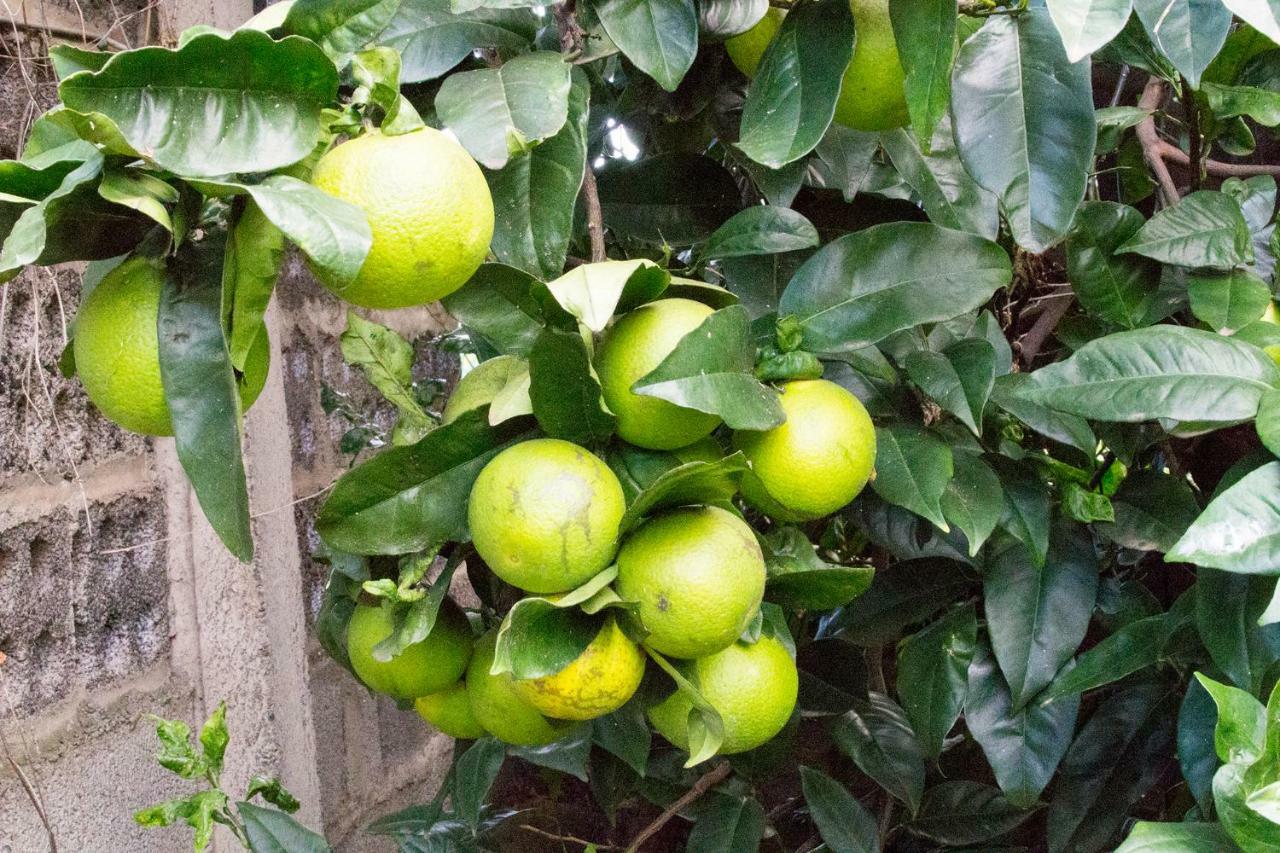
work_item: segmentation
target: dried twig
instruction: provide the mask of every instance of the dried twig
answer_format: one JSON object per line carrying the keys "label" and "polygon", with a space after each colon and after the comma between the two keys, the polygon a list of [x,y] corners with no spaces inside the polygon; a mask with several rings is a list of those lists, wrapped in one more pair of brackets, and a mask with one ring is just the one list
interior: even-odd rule
{"label": "dried twig", "polygon": [[520,824],[519,828],[547,839],[558,842],[575,844],[587,849],[594,849],[603,851],[621,849],[615,846],[605,843],[587,841],[572,835],[563,835],[550,832],[529,824]]}
{"label": "dried twig", "polygon": [[699,778],[689,790],[669,806],[653,821],[640,832],[626,849],[626,853],[635,853],[674,816],[702,796],[713,787],[726,779],[733,770],[728,762],[722,762]]}
{"label": "dried twig", "polygon": [[46,832],[49,845],[49,853],[57,853],[58,849],[57,840],[42,799],[35,786],[20,765],[8,754],[6,749],[5,759],[16,776],[27,797],[32,804],[41,823]]}

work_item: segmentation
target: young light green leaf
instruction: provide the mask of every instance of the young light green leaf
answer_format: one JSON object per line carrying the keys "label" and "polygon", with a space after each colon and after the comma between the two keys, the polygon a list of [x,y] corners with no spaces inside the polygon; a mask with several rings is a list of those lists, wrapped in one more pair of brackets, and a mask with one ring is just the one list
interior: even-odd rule
{"label": "young light green leaf", "polygon": [[934,131],[945,116],[950,95],[951,71],[954,57],[957,10],[955,0],[888,0],[889,15],[900,62],[905,73],[904,90],[911,125],[921,148],[928,152],[936,136]]}
{"label": "young light green leaf", "polygon": [[945,532],[949,529],[939,502],[953,474],[953,459],[950,447],[934,435],[914,426],[892,425],[876,429],[877,444],[876,477],[871,484],[876,494],[890,503],[901,506],[927,519]]}
{"label": "young light green leaf", "polygon": [[1200,190],[1185,197],[1177,203],[1158,212],[1116,250],[1118,254],[1130,252],[1152,258],[1163,263],[1192,267],[1206,267],[1228,269],[1254,260],[1249,229],[1237,199],[1218,191]]}
{"label": "young light green leaf", "polygon": [[1089,60],[1070,63],[1047,9],[1033,7],[1016,16],[996,15],[989,17],[981,29],[961,46],[953,73],[951,110],[958,151],[968,171],[980,185],[998,195],[1016,241],[1028,251],[1039,253],[1056,243],[1067,231],[1084,196],[1088,173],[1092,168],[1095,130]]}
{"label": "young light green leaf", "polygon": [[231,34],[207,33],[197,36],[178,49],[150,47],[114,55],[99,71],[75,73],[61,82],[58,91],[66,107],[82,113],[97,112],[111,120],[130,145],[167,170],[183,176],[208,177],[246,172],[267,172],[296,162],[312,152],[320,136],[321,110],[336,98],[338,79],[335,67],[314,42],[293,36],[277,41],[257,30],[243,30]]}
{"label": "young light green leaf", "polygon": [[401,413],[397,431],[403,426],[405,435],[412,436],[412,440],[402,443],[411,443],[421,438],[434,424],[418,402],[413,390],[412,368],[415,354],[412,345],[391,329],[363,318],[352,311],[348,311],[347,326],[340,339],[344,361],[361,369],[369,381]]}
{"label": "young light green leaf", "polygon": [[844,72],[852,55],[854,41],[853,22],[849,4],[840,0],[817,0],[797,7],[784,19],[777,35],[766,49],[749,88],[743,111],[739,148],[755,162],[776,169],[807,155],[819,143],[833,118]]}
{"label": "young light green leaf", "polygon": [[829,353],[848,352],[920,324],[950,319],[980,306],[1011,279],[1009,256],[998,245],[980,237],[920,222],[894,222],[871,227],[833,240],[816,253],[797,271],[781,297],[778,314],[796,316],[804,329],[804,347],[812,352]]}
{"label": "young light green leaf", "polygon": [[1210,332],[1182,327],[1163,325],[1109,335],[1089,342],[1068,359],[1033,372],[1034,383],[1018,389],[1018,394],[1031,401],[1095,420],[1133,422],[1163,418],[1185,421],[1231,422],[1250,419],[1255,415],[1261,395],[1280,382],[1280,371],[1269,357],[1257,349]]}
{"label": "young light green leaf", "polygon": [[921,744],[926,758],[935,759],[941,754],[945,739],[961,713],[967,686],[967,673],[976,643],[976,617],[973,605],[967,602],[912,636],[902,645],[898,655],[897,689],[903,707]]}
{"label": "young light green leaf", "polygon": [[436,95],[435,104],[439,117],[477,161],[489,169],[502,169],[510,158],[527,153],[532,147],[556,134],[566,123],[571,82],[570,67],[556,52],[540,51],[516,57],[496,68],[486,68],[452,74],[447,77]]}
{"label": "young light green leaf", "polygon": [[1138,821],[1115,853],[1203,853],[1210,850],[1217,851],[1229,850],[1232,842],[1217,822],[1158,823]]}
{"label": "young light green leaf", "polygon": [[786,421],[777,392],[759,382],[754,375],[756,348],[751,335],[751,324],[747,310],[740,305],[732,305],[711,314],[695,329],[683,337],[658,366],[635,382],[631,389],[634,393],[663,399],[675,405],[718,416],[732,429],[769,430]]}
{"label": "young light green leaf", "polygon": [[605,31],[626,57],[667,91],[675,91],[692,64],[697,51],[698,15],[693,0],[606,0],[593,7]]}
{"label": "young light green leaf", "polygon": [[1215,498],[1164,558],[1169,562],[1187,562],[1237,573],[1275,575],[1280,564],[1280,462],[1271,462],[1254,470]]}
{"label": "young light green leaf", "polygon": [[647,259],[634,259],[622,261],[607,261],[579,265],[545,286],[561,307],[593,332],[601,332],[615,313],[633,308],[657,297],[669,285],[670,277],[667,271]]}
{"label": "young light green leaf", "polygon": [[217,773],[221,771],[226,750],[229,740],[229,735],[226,722],[226,702],[221,700],[202,727],[199,734],[199,738],[204,762],[213,772]]}
{"label": "young light green leaf", "polygon": [[1244,690],[1218,682],[1198,672],[1194,676],[1213,698],[1218,710],[1218,718],[1215,730],[1215,749],[1220,760],[1225,763],[1252,764],[1262,753],[1266,740],[1266,710],[1258,700]]}

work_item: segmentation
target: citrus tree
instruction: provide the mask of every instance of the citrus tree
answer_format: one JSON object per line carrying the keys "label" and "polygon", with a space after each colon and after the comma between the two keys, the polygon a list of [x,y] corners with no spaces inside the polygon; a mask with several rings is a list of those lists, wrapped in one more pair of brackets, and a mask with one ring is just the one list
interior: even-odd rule
{"label": "citrus tree", "polygon": [[[342,442],[356,463],[330,491],[315,523],[332,573],[315,628],[324,647],[370,689],[394,697],[461,742],[439,797],[372,825],[407,850],[553,849],[1280,851],[1280,322],[1275,305],[1276,124],[1280,124],[1280,7],[1270,0],[565,0],[285,0],[230,33],[195,27],[175,45],[112,53],[54,47],[61,103],[36,122],[19,160],[0,163],[0,276],[33,264],[91,261],[64,363],[105,415],[134,431],[170,436],[208,519],[234,555],[252,556],[240,423],[269,370],[264,313],[288,245],[302,252],[321,284],[359,309],[442,303],[460,325],[439,344],[459,351],[467,372],[447,401],[413,378],[414,345],[353,309],[340,346],[399,414],[385,435],[340,400],[327,403],[356,424]],[[192,746],[185,725],[162,723],[162,764],[210,787],[138,815],[147,824],[192,823],[199,848],[219,821],[255,850],[327,850],[282,811],[230,800],[217,784],[227,732],[219,715]],[[564,775],[558,821],[595,813],[588,839],[521,824],[493,784],[508,755]],[[295,807],[276,782],[264,782],[245,796]]]}

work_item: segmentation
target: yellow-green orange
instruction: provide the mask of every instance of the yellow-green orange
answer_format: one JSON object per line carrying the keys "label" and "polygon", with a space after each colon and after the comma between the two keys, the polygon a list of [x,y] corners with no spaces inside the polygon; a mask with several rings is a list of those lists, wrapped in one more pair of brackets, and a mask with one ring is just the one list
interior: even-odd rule
{"label": "yellow-green orange", "polygon": [[465,615],[451,599],[445,599],[430,634],[388,661],[379,661],[373,655],[374,648],[392,634],[396,623],[392,607],[388,605],[371,606],[357,605],[348,626],[348,653],[352,667],[359,678],[372,690],[400,699],[412,699],[441,691],[458,681],[467,666],[473,642],[473,635]]}
{"label": "yellow-green orange", "polygon": [[553,675],[531,679],[515,679],[512,684],[519,696],[546,716],[566,720],[589,720],[615,711],[627,702],[637,689],[644,675],[645,657],[639,646],[626,636],[611,616],[586,649],[566,667]]}
{"label": "yellow-green orange", "polygon": [[653,370],[668,356],[684,336],[699,326],[714,311],[703,303],[681,298],[656,300],[626,314],[607,330],[598,353],[596,364],[606,404],[617,417],[617,432],[625,440],[642,448],[668,450],[686,446],[708,435],[721,422],[717,416],[677,406],[659,398],[636,394],[631,389],[634,383]]}
{"label": "yellow-green orange", "polygon": [[874,467],[876,448],[874,427],[868,413],[856,397],[840,386],[825,380],[803,380],[786,383],[782,388],[781,404],[787,419],[782,425],[766,432],[740,431],[734,434],[734,446],[745,454],[752,468],[741,480],[741,493],[751,504],[780,520],[799,521],[820,518],[845,506],[864,488]]}
{"label": "yellow-green orange", "polygon": [[486,732],[476,721],[472,711],[468,693],[464,681],[459,681],[446,689],[417,698],[414,703],[415,708],[422,718],[444,734],[457,739],[476,739],[484,736]]}
{"label": "yellow-green orange", "polygon": [[625,510],[624,494],[616,476],[603,461],[578,445],[556,439],[535,439],[506,448],[487,464],[477,478],[470,496],[468,516],[474,547],[499,578],[526,591],[538,593],[562,592],[575,588],[609,566],[617,549],[620,522]]}
{"label": "yellow-green orange", "polygon": [[[164,437],[174,432],[165,398],[160,369],[157,322],[165,269],[159,260],[138,257],[127,260],[102,278],[82,304],[75,319],[73,347],[77,373],[88,397],[107,418],[131,431]],[[265,384],[269,366],[269,340],[263,328],[249,350],[244,373],[238,380],[242,409],[250,407]]]}
{"label": "yellow-green orange", "polygon": [[441,424],[448,424],[464,413],[491,403],[512,377],[523,369],[523,361],[516,356],[500,355],[481,363],[463,376],[449,397],[442,412]]}
{"label": "yellow-green orange", "polygon": [[545,718],[538,710],[521,699],[514,687],[509,672],[495,675],[490,672],[496,646],[496,629],[478,640],[466,676],[466,687],[475,721],[488,732],[504,742],[521,746],[538,746],[550,743],[566,735],[572,726]]}
{"label": "yellow-green orange", "polygon": [[618,555],[617,591],[624,600],[637,602],[639,616],[649,634],[645,642],[660,653],[679,658],[698,658],[720,650],[734,642],[753,618],[761,603],[767,574],[762,554],[752,529],[736,515],[714,506],[674,510],[647,521],[627,540]]}
{"label": "yellow-green orange", "polygon": [[[903,86],[905,74],[901,64],[889,16],[887,0],[849,0],[856,31],[853,54],[844,74],[834,119],[837,123],[859,130],[878,131],[896,128],[908,123],[908,115]],[[733,62],[747,76],[753,76],[766,48],[780,29],[785,10],[770,9],[769,13],[750,30],[727,41],[726,47]]]}
{"label": "yellow-green orange", "polygon": [[375,130],[335,147],[318,160],[311,182],[321,190],[362,210],[372,233],[372,246],[356,278],[345,284],[331,280],[318,268],[314,271],[336,295],[358,306],[387,309],[425,304],[446,296],[466,282],[485,258],[494,228],[494,205],[482,172],[463,148],[449,136],[429,127],[404,134],[387,136]]}
{"label": "yellow-green orange", "polygon": [[[719,754],[733,754],[748,751],[764,744],[780,732],[794,711],[798,693],[798,675],[795,663],[781,641],[771,637],[762,637],[754,644],[736,643],[714,654],[691,662],[687,672],[708,702],[719,712],[724,724],[724,739]],[[679,692],[649,710],[648,716],[655,729],[673,744],[685,750],[689,749],[687,724],[691,703]]]}

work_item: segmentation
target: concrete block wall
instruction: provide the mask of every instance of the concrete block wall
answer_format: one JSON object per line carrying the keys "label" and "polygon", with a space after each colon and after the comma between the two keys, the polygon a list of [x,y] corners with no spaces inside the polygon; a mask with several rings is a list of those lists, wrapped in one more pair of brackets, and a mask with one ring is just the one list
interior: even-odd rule
{"label": "concrete block wall", "polygon": [[[323,653],[310,630],[325,582],[325,568],[309,558],[317,542],[312,523],[326,487],[352,463],[336,446],[347,425],[320,409],[320,388],[326,383],[389,425],[391,417],[361,375],[342,362],[338,341],[347,309],[318,287],[296,258],[289,260],[268,319],[273,362],[267,388],[246,418],[246,452],[257,552],[250,566],[228,556],[204,520],[167,439],[147,440],[121,431],[96,413],[76,383],[59,375],[56,364],[78,299],[79,270],[29,271],[0,289],[0,853],[36,853],[50,849],[50,829],[61,851],[175,851],[187,845],[187,829],[143,830],[132,823],[132,811],[191,789],[155,764],[152,714],[200,722],[222,698],[227,700],[232,738],[224,782],[234,793],[255,773],[276,773],[304,804],[299,818],[322,831],[340,853],[389,850],[391,845],[362,831],[370,819],[434,795],[453,744],[389,701],[375,699]],[[30,85],[20,104],[0,85],[0,156],[13,156],[28,120],[54,97],[42,39],[1,36],[0,78]],[[231,27],[251,14],[250,0],[164,0],[155,26],[173,33],[197,22]],[[447,326],[444,314],[425,309],[370,316],[424,341]],[[142,22],[142,0],[134,8],[85,6],[88,29],[128,37],[118,19]],[[457,358],[422,345],[416,370],[421,378],[454,378]],[[239,849],[228,835],[217,836],[216,851]]]}

